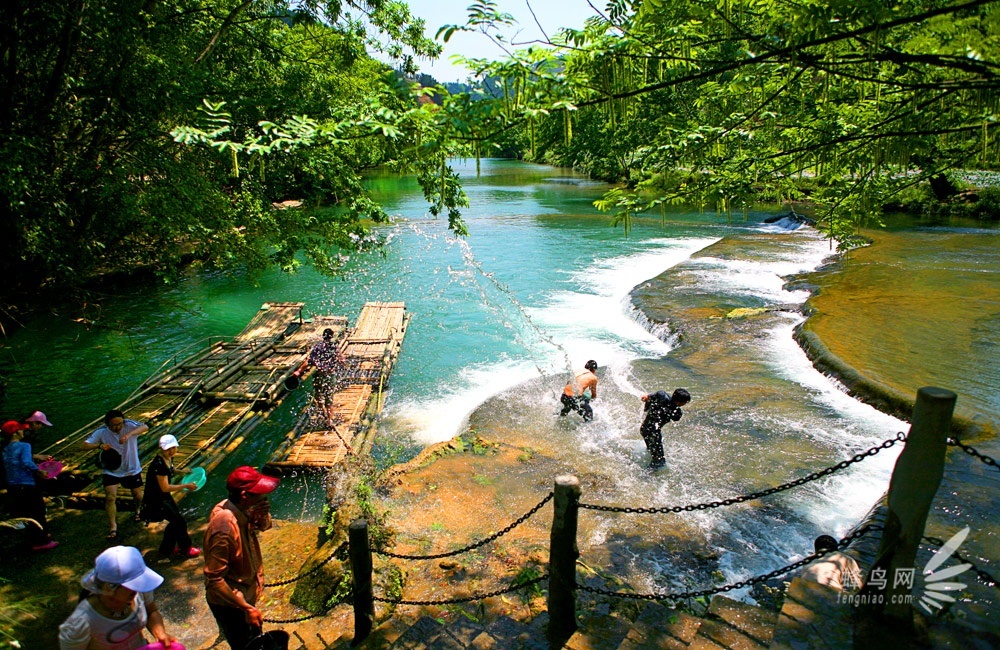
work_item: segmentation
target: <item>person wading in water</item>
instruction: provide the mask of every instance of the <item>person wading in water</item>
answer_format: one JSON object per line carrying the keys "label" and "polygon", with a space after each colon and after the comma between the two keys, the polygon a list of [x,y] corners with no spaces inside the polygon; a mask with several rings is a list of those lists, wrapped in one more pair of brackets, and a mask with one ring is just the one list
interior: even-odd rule
{"label": "person wading in water", "polygon": [[690,393],[686,389],[678,388],[669,396],[663,390],[640,397],[644,405],[645,417],[640,428],[640,432],[652,459],[649,468],[655,470],[665,466],[665,458],[662,441],[662,427],[669,421],[679,421],[683,414],[680,407],[689,403],[691,399]]}
{"label": "person wading in water", "polygon": [[581,414],[585,422],[593,420],[593,411],[589,404],[591,400],[597,398],[597,389],[598,379],[595,373],[598,367],[597,361],[589,360],[584,366],[584,370],[576,375],[573,380],[566,384],[560,399],[563,407],[559,415],[564,417],[571,411],[575,411]]}

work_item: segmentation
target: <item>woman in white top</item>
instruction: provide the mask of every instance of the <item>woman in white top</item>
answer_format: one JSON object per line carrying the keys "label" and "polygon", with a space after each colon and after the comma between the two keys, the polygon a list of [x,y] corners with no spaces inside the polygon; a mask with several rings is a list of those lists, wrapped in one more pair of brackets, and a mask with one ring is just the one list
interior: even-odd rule
{"label": "woman in white top", "polygon": [[153,591],[164,579],[146,566],[140,552],[134,547],[116,546],[107,549],[97,557],[94,568],[81,579],[86,595],[66,621],[59,626],[59,650],[135,650],[147,644],[142,629],[146,629],[164,646],[169,647],[176,639],[165,631],[163,619],[154,600]]}

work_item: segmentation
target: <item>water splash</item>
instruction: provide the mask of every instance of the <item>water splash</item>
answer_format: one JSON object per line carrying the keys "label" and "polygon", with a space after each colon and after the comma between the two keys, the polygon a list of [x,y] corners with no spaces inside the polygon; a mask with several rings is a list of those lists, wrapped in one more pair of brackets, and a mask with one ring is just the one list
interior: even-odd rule
{"label": "water splash", "polygon": [[[467,241],[459,239],[458,242],[461,248],[463,260],[467,266],[472,268],[509,302],[519,316],[535,335],[539,339],[557,349],[562,355],[567,373],[573,373],[573,368],[572,362],[566,348],[558,343],[533,321],[530,315],[507,285],[499,281],[493,273],[486,271],[476,257]],[[503,311],[497,303],[491,299],[483,287],[477,283],[483,303],[495,313],[505,324],[509,322],[503,315]],[[515,335],[524,346],[525,350],[532,354],[532,346],[515,330]],[[535,366],[540,376],[545,376],[546,372],[537,362]]]}

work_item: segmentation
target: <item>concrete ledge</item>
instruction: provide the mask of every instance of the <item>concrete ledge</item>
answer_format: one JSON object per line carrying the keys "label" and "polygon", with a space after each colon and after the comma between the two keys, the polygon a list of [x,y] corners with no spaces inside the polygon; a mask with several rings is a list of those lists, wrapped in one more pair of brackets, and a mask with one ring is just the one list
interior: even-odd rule
{"label": "concrete ledge", "polygon": [[781,650],[848,650],[853,648],[853,606],[838,602],[839,590],[801,578],[795,578],[789,586],[781,612],[779,616],[770,648]]}

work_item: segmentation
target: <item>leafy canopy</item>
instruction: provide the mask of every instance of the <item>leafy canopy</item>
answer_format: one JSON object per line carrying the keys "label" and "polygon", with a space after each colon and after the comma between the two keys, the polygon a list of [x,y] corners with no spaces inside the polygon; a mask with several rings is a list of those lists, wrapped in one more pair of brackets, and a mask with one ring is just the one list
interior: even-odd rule
{"label": "leafy canopy", "polygon": [[[743,210],[759,200],[808,200],[816,205],[820,223],[830,236],[848,243],[861,226],[878,223],[882,207],[908,188],[932,179],[940,189],[947,173],[964,167],[995,167],[999,150],[991,131],[997,118],[1000,16],[997,0],[944,1],[822,0],[613,0],[581,30],[563,29],[547,46],[515,51],[503,61],[466,60],[478,74],[495,78],[494,110],[480,109],[474,132],[488,142],[511,130],[523,131],[522,149],[528,159],[580,167],[601,178],[627,183],[596,203],[628,231],[632,216],[662,204],[683,203],[712,207],[721,211]],[[467,24],[446,26],[438,33],[446,38],[460,29],[494,37],[509,20],[491,1],[475,2]]]}

